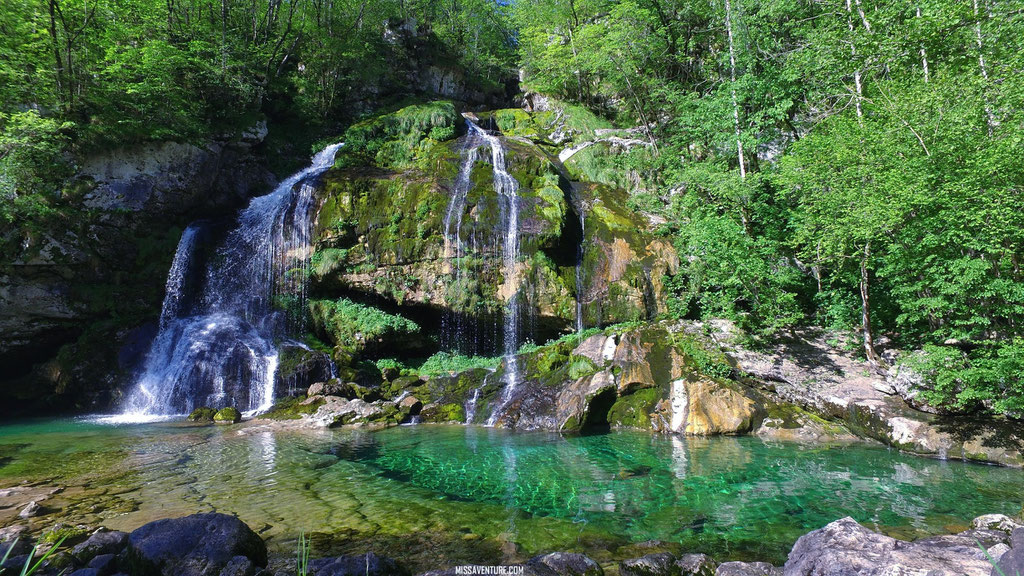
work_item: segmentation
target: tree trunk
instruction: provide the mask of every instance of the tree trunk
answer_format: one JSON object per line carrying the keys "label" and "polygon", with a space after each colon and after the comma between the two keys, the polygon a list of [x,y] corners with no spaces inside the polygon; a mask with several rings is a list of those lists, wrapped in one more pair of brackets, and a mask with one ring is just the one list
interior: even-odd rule
{"label": "tree trunk", "polygon": [[[920,46],[920,52],[924,77],[924,82],[928,83],[930,79],[929,68],[928,62],[927,55],[924,43],[922,42]],[[916,16],[920,24],[921,17],[922,19],[920,6],[916,6]]]}
{"label": "tree trunk", "polygon": [[989,77],[984,56],[984,49],[978,0],[973,0],[973,12],[975,19],[975,33],[979,65],[981,74],[986,85],[983,89],[986,94],[984,97],[985,103],[985,111],[987,119],[988,132],[991,137],[995,128],[996,122],[993,110],[991,104],[988,100],[987,91],[987,86],[989,82]]}
{"label": "tree trunk", "polygon": [[868,360],[872,365],[877,367],[879,363],[879,358],[875,350],[871,324],[871,315],[869,293],[869,280],[868,263],[870,256],[870,241],[865,244],[860,265],[860,294],[862,302],[862,328],[865,354]]}
{"label": "tree trunk", "polygon": [[863,114],[862,103],[863,93],[860,68],[857,62],[857,54],[855,40],[855,31],[853,21],[851,0],[846,0],[846,7],[848,14],[848,25],[850,34],[851,52],[853,63],[856,67],[854,72],[855,90],[855,105],[858,122],[862,123]]}
{"label": "tree trunk", "polygon": [[732,24],[731,4],[730,0],[725,0],[726,20],[726,26],[729,45],[731,92],[738,159],[741,179],[745,180],[746,174],[746,169],[743,144],[741,136],[741,130],[739,109],[735,86],[736,80],[736,63],[733,31]]}
{"label": "tree trunk", "polygon": [[55,66],[55,94],[59,102],[63,100],[63,60],[61,54],[60,44],[57,33],[56,17],[56,13],[58,9],[57,0],[49,0],[48,4],[49,12],[49,33],[52,43]]}

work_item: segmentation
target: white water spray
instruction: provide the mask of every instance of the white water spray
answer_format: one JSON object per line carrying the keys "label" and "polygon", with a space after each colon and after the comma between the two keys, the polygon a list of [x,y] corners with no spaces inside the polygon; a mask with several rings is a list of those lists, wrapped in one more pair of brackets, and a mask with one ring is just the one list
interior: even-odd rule
{"label": "white water spray", "polygon": [[188,228],[181,239],[168,279],[160,327],[135,388],[128,398],[119,421],[145,421],[172,414],[184,414],[200,406],[234,406],[249,414],[265,411],[273,404],[278,356],[274,340],[285,332],[288,322],[277,306],[287,299],[297,299],[300,307],[305,296],[305,275],[309,265],[311,229],[315,207],[312,180],[330,168],[340,144],[327,147],[313,158],[311,165],[282,182],[272,193],[254,199],[239,215],[237,226],[228,234],[211,259],[197,294],[189,294],[187,280],[197,248],[195,227]]}

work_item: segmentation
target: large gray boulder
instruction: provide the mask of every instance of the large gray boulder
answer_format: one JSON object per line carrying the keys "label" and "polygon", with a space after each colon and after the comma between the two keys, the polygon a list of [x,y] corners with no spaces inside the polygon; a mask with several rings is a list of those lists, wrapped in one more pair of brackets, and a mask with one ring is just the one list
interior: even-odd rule
{"label": "large gray boulder", "polygon": [[267,550],[261,538],[237,517],[216,513],[204,513],[181,518],[160,520],[147,524],[129,534],[125,559],[134,576],[217,576],[230,565],[237,567],[245,559],[254,566],[266,567],[267,563]]}
{"label": "large gray boulder", "polygon": [[[972,539],[966,535],[942,536],[911,542],[902,541],[868,530],[849,516],[802,536],[791,551],[784,568],[784,576],[894,576],[918,574],[932,576],[989,576],[992,567],[986,556],[986,552],[976,544],[969,543]],[[997,545],[989,549],[989,553],[999,554],[1001,548]]]}
{"label": "large gray boulder", "polygon": [[1017,528],[1012,535],[1012,549],[1007,552],[998,560],[997,565],[998,569],[993,567],[990,574],[993,576],[1024,576],[1024,528]]}
{"label": "large gray boulder", "polygon": [[128,534],[118,531],[112,531],[102,530],[93,534],[85,541],[74,546],[71,552],[72,556],[81,563],[88,563],[94,558],[101,555],[117,554],[123,550],[128,542]]}
{"label": "large gray boulder", "polygon": [[680,576],[715,576],[716,569],[716,565],[710,557],[704,554],[684,554],[676,562],[676,566],[679,568]]}

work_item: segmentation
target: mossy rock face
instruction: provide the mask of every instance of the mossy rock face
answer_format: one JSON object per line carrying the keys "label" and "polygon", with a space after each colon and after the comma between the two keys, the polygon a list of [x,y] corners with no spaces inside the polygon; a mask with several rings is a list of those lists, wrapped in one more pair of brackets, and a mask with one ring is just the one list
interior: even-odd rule
{"label": "mossy rock face", "polygon": [[[449,103],[434,103],[402,109],[352,126],[335,167],[324,175],[310,271],[313,301],[337,301],[341,295],[387,307],[390,312],[414,306],[419,314],[447,312],[480,333],[501,320],[514,297],[533,337],[545,341],[572,327],[580,310],[588,327],[650,319],[665,311],[663,277],[675,271],[678,259],[671,245],[647,234],[648,223],[626,205],[626,192],[608,186],[570,183],[552,153],[558,148],[544,135],[566,121],[559,114],[504,110],[480,114],[480,126],[500,129],[508,172],[519,183],[516,197],[520,258],[511,270],[504,261],[504,229],[509,200],[494,191],[493,158],[486,144],[476,151],[464,197],[456,194],[456,182],[468,156],[462,139],[448,139],[451,126],[462,132],[459,115]],[[343,355],[373,357],[375,353],[349,331],[340,329],[321,304],[312,304],[313,322],[318,334],[338,347],[334,355],[338,365],[350,365]],[[473,338],[475,348],[463,353],[492,354],[499,344],[494,337]],[[598,120],[590,117],[571,130],[577,136],[594,135]],[[378,341],[408,340],[409,330],[378,336]]]}
{"label": "mossy rock face", "polygon": [[630,428],[651,429],[651,415],[662,396],[662,391],[657,389],[643,389],[617,399],[608,413],[608,422],[613,426]]}
{"label": "mossy rock face", "polygon": [[428,103],[413,105],[357,123],[347,130],[342,139],[345,145],[336,156],[335,165],[341,167],[372,165],[387,168],[403,168],[430,157],[430,149],[437,143],[453,139],[464,122],[451,101],[436,101]]}
{"label": "mossy rock face", "polygon": [[305,390],[313,383],[328,380],[331,376],[330,358],[324,353],[301,346],[287,343],[279,346],[278,363],[275,379],[278,392],[292,395],[300,393]]}
{"label": "mossy rock face", "polygon": [[316,398],[309,400],[304,396],[293,396],[278,399],[272,408],[260,417],[273,420],[296,420],[315,413],[320,406],[324,404],[323,398]]}
{"label": "mossy rock face", "polygon": [[465,409],[462,404],[456,403],[450,403],[442,404],[435,403],[424,405],[420,413],[420,417],[424,422],[435,423],[464,422],[466,418]]}
{"label": "mossy rock face", "polygon": [[217,411],[213,418],[215,423],[226,424],[231,424],[240,422],[242,418],[241,414],[235,407],[226,407]]}
{"label": "mossy rock face", "polygon": [[192,411],[192,412],[187,419],[192,422],[203,423],[208,423],[213,422],[217,411],[209,407],[199,407]]}
{"label": "mossy rock face", "polygon": [[678,271],[679,260],[674,248],[667,241],[656,238],[645,232],[649,225],[641,217],[626,206],[626,193],[622,190],[600,185],[579,185],[577,188],[585,214],[584,230],[585,236],[583,260],[582,303],[585,325],[600,325],[647,320],[665,311],[666,290],[662,279],[667,275],[673,275]]}

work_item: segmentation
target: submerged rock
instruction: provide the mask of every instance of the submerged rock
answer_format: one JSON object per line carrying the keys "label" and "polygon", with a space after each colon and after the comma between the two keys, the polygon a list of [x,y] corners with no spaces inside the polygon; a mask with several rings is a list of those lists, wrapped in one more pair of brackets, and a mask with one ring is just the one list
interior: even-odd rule
{"label": "submerged rock", "polygon": [[226,407],[216,412],[216,413],[213,417],[213,422],[224,424],[231,424],[240,422],[242,418],[241,413],[236,408],[230,407]]}
{"label": "submerged rock", "polygon": [[546,571],[555,576],[603,576],[604,572],[599,564],[585,555],[576,553],[555,552],[537,556],[529,560],[527,564],[539,571]]}
{"label": "submerged rock", "polygon": [[132,573],[144,576],[216,576],[230,564],[237,564],[236,557],[242,556],[256,566],[265,567],[267,563],[267,551],[262,539],[237,517],[217,513],[194,514],[182,518],[158,520],[145,525],[130,534],[125,560]]}
{"label": "submerged rock", "polygon": [[33,500],[28,503],[18,514],[19,518],[23,519],[27,519],[38,516],[44,513],[44,508],[37,501]]}
{"label": "submerged rock", "polygon": [[[954,536],[935,537],[913,542],[906,542],[870,531],[851,518],[847,517],[833,522],[822,528],[804,535],[797,542],[790,553],[784,568],[784,576],[885,576],[895,574],[927,574],[931,576],[988,576],[992,568],[984,549],[970,542],[973,538]],[[988,554],[1000,551],[991,549]]]}
{"label": "submerged rock", "polygon": [[362,555],[349,555],[332,558],[311,560],[309,564],[309,576],[407,576],[409,572],[392,560],[370,552]]}
{"label": "submerged rock", "polygon": [[188,416],[188,420],[192,422],[203,422],[208,423],[214,421],[217,411],[209,407],[199,407],[192,411]]}
{"label": "submerged rock", "polygon": [[678,576],[680,570],[676,565],[676,559],[671,553],[665,552],[660,552],[646,555],[642,557],[622,561],[619,566],[620,576]]}

